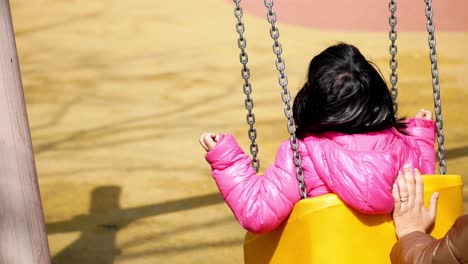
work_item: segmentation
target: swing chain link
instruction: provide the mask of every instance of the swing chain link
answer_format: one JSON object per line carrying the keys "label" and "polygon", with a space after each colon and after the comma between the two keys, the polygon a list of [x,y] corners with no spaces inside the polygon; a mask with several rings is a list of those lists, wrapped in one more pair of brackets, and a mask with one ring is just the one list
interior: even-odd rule
{"label": "swing chain link", "polygon": [[264,3],[268,10],[267,13],[267,19],[271,26],[270,31],[270,35],[274,42],[272,47],[276,58],[275,64],[279,74],[278,79],[279,83],[282,88],[281,96],[284,103],[284,113],[287,119],[287,128],[290,135],[290,144],[294,153],[293,157],[296,168],[296,177],[299,183],[299,192],[302,199],[307,199],[307,189],[304,180],[304,173],[301,165],[302,161],[301,155],[299,152],[299,141],[296,135],[296,128],[293,116],[293,111],[290,103],[291,101],[291,96],[287,87],[288,85],[288,79],[285,70],[285,62],[282,56],[282,47],[279,41],[280,32],[276,24],[277,19],[276,14],[273,9],[274,0],[264,0]]}
{"label": "swing chain link", "polygon": [[243,91],[246,96],[244,103],[248,113],[247,112],[246,118],[248,126],[249,124],[248,136],[251,141],[250,147],[250,151],[252,155],[252,159],[251,163],[256,172],[258,172],[260,167],[260,162],[257,156],[259,151],[258,145],[256,142],[257,132],[254,126],[255,124],[255,116],[253,112],[254,102],[251,96],[252,90],[252,86],[249,80],[250,76],[250,70],[247,65],[248,61],[248,55],[246,51],[247,46],[247,42],[244,34],[245,30],[245,26],[242,20],[243,14],[243,10],[240,5],[240,0],[233,0],[234,4],[235,2],[234,14],[237,19],[236,30],[239,36],[238,41],[238,46],[240,50],[239,58],[241,65],[242,63],[241,75],[244,80]]}
{"label": "swing chain link", "polygon": [[397,34],[396,29],[397,21],[396,12],[397,8],[397,4],[395,0],[390,0],[389,5],[390,16],[389,19],[389,24],[391,28],[389,32],[389,38],[391,42],[389,50],[391,56],[390,63],[389,61],[391,71],[390,78],[390,82],[392,86],[391,89],[395,119],[397,119],[397,114],[398,108],[397,101],[398,91],[397,87],[398,77],[397,72],[398,62],[396,57],[398,49],[396,44]]}
{"label": "swing chain link", "polygon": [[439,75],[437,53],[436,46],[435,31],[435,27],[434,23],[433,18],[432,0],[424,0],[426,4],[425,14],[427,19],[426,27],[429,34],[428,38],[428,42],[430,49],[429,57],[431,62],[432,86],[433,87],[434,105],[435,113],[437,129],[438,152],[439,160],[439,172],[442,174],[446,174],[447,169],[447,165],[445,159],[444,135],[443,128],[443,122],[441,105],[440,88]]}

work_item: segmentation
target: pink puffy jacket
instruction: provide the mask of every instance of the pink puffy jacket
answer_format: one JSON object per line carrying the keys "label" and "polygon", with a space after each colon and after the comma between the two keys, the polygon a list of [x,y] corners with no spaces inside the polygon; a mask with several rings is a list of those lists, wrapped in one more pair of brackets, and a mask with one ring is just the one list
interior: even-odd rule
{"label": "pink puffy jacket", "polygon": [[[407,121],[407,131],[409,135],[404,135],[392,129],[364,134],[345,134],[333,132],[327,132],[319,136],[309,136],[300,141],[299,151],[302,156],[302,163],[308,196],[312,197],[328,193],[335,193],[346,203],[360,212],[372,214],[384,214],[393,211],[394,201],[391,190],[399,170],[406,164],[419,170],[424,174],[434,174],[435,160],[434,147],[435,121],[415,118]],[[288,217],[295,203],[300,200],[298,185],[295,174],[296,169],[293,159],[293,153],[288,140],[280,145],[273,165],[266,169],[262,175],[257,175],[251,164],[251,158],[244,153],[232,135],[222,135],[216,146],[206,154],[207,161],[211,164],[213,176],[222,195],[241,225],[250,232],[263,233],[275,229]]]}

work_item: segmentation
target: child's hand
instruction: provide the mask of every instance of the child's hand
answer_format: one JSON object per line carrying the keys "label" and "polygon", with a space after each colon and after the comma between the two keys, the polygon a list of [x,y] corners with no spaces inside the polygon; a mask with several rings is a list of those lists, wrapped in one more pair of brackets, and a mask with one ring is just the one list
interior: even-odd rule
{"label": "child's hand", "polygon": [[428,120],[432,120],[432,112],[427,110],[422,109],[417,113],[416,118],[420,118]]}
{"label": "child's hand", "polygon": [[220,138],[220,134],[216,134],[211,132],[206,132],[208,133],[203,133],[199,141],[203,148],[208,152],[215,147]]}

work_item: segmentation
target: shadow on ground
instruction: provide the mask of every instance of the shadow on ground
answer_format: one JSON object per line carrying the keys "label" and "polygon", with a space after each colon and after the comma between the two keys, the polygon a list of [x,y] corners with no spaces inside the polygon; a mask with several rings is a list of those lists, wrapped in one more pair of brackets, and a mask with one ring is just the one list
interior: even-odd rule
{"label": "shadow on ground", "polygon": [[[121,187],[112,185],[95,188],[92,192],[89,214],[77,216],[68,221],[53,222],[47,224],[48,235],[69,232],[80,232],[80,237],[53,257],[52,262],[56,264],[93,263],[112,264],[121,253],[116,244],[116,236],[119,231],[135,221],[143,218],[197,208],[222,203],[224,203],[219,193],[215,193],[170,201],[158,204],[126,209],[120,207],[120,201]],[[176,251],[193,250],[205,247],[214,247],[235,245],[243,242],[236,240],[231,240],[213,243],[202,243],[195,245],[176,247],[156,248],[147,252],[137,253],[141,255],[162,254]],[[201,224],[191,225],[173,230],[165,231],[150,235],[150,239],[156,239],[201,228],[206,228],[220,223],[219,219]],[[468,156],[468,146],[447,150],[448,160]],[[121,246],[131,246],[140,242],[138,241],[131,241]],[[464,202],[468,204],[468,194],[464,194]],[[124,257],[136,257],[135,253]],[[224,221],[232,220],[231,216]]]}
{"label": "shadow on ground", "polygon": [[[133,222],[142,218],[186,210],[222,203],[223,201],[220,195],[216,193],[182,199],[166,202],[160,204],[124,209],[120,207],[119,202],[121,191],[121,187],[112,185],[95,188],[92,193],[92,197],[90,207],[89,214],[85,215],[79,215],[68,221],[53,222],[47,224],[48,235],[59,233],[74,232],[81,232],[80,237],[67,247],[54,256],[51,263],[58,264],[89,263],[111,264],[121,252],[116,245],[116,236],[119,231]],[[174,232],[183,232],[198,228],[202,228],[206,225],[210,226],[216,223],[208,223],[201,225],[194,225],[179,229]],[[150,254],[157,253],[161,254],[165,251],[184,250],[184,248],[166,248],[147,253]],[[239,243],[239,241],[226,241],[227,244]],[[212,246],[200,244],[196,247]],[[159,236],[165,236],[165,233],[159,233]],[[185,250],[190,250],[193,248],[188,248]]]}

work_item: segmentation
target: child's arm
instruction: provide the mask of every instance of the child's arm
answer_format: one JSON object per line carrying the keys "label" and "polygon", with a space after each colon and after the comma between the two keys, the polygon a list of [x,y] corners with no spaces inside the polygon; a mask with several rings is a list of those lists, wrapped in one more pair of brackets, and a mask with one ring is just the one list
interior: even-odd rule
{"label": "child's arm", "polygon": [[432,119],[432,112],[424,110],[420,110],[415,118],[407,119],[407,126],[406,130],[410,136],[411,139],[416,146],[418,146],[421,151],[421,163],[419,168],[422,174],[433,174],[435,167],[435,157],[434,146],[436,130],[435,127],[435,123]]}
{"label": "child's arm", "polygon": [[216,135],[207,133],[200,141],[205,148],[209,151],[206,155],[206,159],[210,164],[212,168],[212,174],[223,197],[239,222],[244,228],[252,232],[258,233],[262,233],[270,231],[276,228],[285,220],[292,210],[295,203],[300,199],[297,180],[295,178],[295,166],[293,162],[292,152],[288,144],[282,144],[276,157],[275,163],[266,170],[262,176],[257,175],[255,170],[251,165],[251,158],[244,153],[232,135],[223,135],[219,137],[217,142],[214,141]]}

